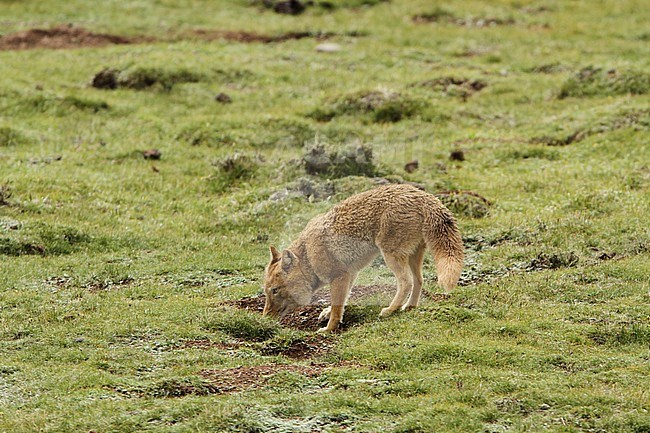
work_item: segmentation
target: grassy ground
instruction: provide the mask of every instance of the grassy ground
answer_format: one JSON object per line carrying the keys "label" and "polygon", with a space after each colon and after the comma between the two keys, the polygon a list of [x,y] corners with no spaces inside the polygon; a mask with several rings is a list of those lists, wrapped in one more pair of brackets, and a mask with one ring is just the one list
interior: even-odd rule
{"label": "grassy ground", "polygon": [[[332,1],[333,10],[318,2],[299,16],[281,15],[247,0],[195,1],[48,2],[0,0],[0,35],[70,23],[96,32],[157,38],[148,43],[58,50],[0,50],[0,432],[240,431],[479,432],[650,432],[650,79],[649,10],[642,1],[544,1],[390,2]],[[488,212],[473,213],[460,196],[453,204],[466,243],[467,261],[461,285],[450,297],[425,301],[421,309],[379,321],[373,301],[350,310],[355,324],[339,334],[319,341],[308,331],[291,329],[221,302],[258,294],[270,243],[285,247],[310,218],[344,197],[375,185],[373,180],[356,176],[332,179],[333,198],[269,200],[271,195],[307,176],[300,159],[317,142],[335,150],[362,143],[373,150],[376,175],[422,183],[430,192],[471,191],[490,201]],[[293,32],[331,32],[340,52],[318,53],[314,37],[267,44],[201,40],[190,33],[196,29],[253,32],[271,37]],[[119,71],[120,87],[112,90],[91,87],[93,77],[106,67]],[[390,272],[378,263],[360,277],[359,284],[393,284]],[[302,344],[326,347],[298,360],[286,349]],[[427,291],[436,293],[433,263],[427,258]],[[141,152],[156,148],[162,153],[160,160],[146,160]],[[402,167],[417,158],[420,169],[408,174]],[[213,100],[222,91],[233,99],[228,105]],[[463,150],[464,162],[448,159],[453,150]],[[142,76],[158,83],[137,89]],[[323,175],[309,178],[314,185],[326,184]],[[254,375],[249,384],[236,371]]]}

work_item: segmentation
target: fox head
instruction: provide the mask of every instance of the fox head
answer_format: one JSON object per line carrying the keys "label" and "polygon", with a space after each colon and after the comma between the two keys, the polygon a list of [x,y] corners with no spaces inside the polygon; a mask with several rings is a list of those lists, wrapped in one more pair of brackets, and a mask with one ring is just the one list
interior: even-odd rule
{"label": "fox head", "polygon": [[304,274],[300,268],[299,258],[291,251],[287,249],[281,253],[271,245],[270,250],[271,256],[270,261],[265,270],[264,289],[266,300],[263,315],[268,315],[272,317],[281,317],[301,306],[309,304],[312,297],[310,281]]}

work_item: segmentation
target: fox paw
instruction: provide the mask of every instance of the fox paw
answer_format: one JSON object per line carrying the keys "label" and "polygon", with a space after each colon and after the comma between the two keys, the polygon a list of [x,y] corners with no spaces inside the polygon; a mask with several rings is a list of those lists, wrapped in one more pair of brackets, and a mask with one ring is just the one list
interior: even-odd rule
{"label": "fox paw", "polygon": [[383,308],[380,313],[380,317],[385,317],[392,314],[395,311],[387,307],[385,308]]}
{"label": "fox paw", "polygon": [[319,314],[318,321],[320,322],[330,318],[331,311],[331,306],[326,308]]}
{"label": "fox paw", "polygon": [[317,333],[323,334],[328,333],[334,332],[334,330],[327,327],[322,327],[317,330]]}

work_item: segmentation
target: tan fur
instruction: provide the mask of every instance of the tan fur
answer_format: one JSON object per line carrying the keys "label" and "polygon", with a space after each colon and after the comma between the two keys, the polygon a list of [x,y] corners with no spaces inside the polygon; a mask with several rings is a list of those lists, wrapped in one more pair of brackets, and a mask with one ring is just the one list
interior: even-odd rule
{"label": "tan fur", "polygon": [[458,282],[463,262],[463,244],[455,221],[450,211],[434,196],[408,185],[387,185],[349,197],[328,212],[311,220],[297,239],[282,253],[271,246],[271,260],[266,268],[264,286],[266,301],[263,315],[281,316],[300,306],[309,304],[315,290],[325,285],[330,284],[332,306],[324,311],[322,316],[329,316],[328,325],[318,331],[334,331],[341,320],[351,287],[358,272],[365,267],[380,253],[397,279],[398,285],[397,291],[390,305],[381,312],[382,317],[399,309],[415,308],[418,304],[423,281],[422,266],[425,248],[433,254],[437,269],[439,285],[446,291],[452,290]]}

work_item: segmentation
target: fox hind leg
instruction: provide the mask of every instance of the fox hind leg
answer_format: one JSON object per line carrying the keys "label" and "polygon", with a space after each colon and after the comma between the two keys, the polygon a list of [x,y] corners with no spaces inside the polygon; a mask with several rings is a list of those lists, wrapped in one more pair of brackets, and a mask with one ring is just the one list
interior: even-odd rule
{"label": "fox hind leg", "polygon": [[402,306],[402,310],[405,310],[417,307],[419,303],[423,282],[422,265],[423,267],[424,254],[426,250],[426,246],[423,242],[413,255],[409,257],[409,265],[413,280],[413,288],[407,302]]}
{"label": "fox hind leg", "polygon": [[397,279],[398,285],[397,291],[389,306],[383,309],[380,314],[382,317],[390,314],[401,308],[407,298],[413,289],[413,278],[410,271],[408,257],[393,255],[384,252],[384,259],[387,265],[395,275]]}

